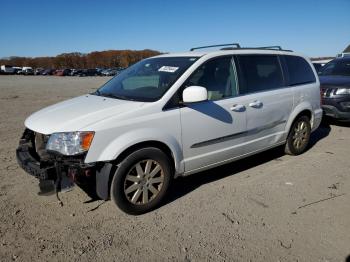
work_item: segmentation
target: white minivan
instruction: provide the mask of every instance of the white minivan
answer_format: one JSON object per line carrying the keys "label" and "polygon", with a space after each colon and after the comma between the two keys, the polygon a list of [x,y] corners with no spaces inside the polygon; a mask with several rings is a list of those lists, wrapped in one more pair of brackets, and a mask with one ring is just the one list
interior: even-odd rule
{"label": "white minivan", "polygon": [[94,93],[83,95],[45,108],[31,115],[25,122],[26,128],[17,151],[18,162],[25,171],[39,179],[42,193],[60,191],[72,185],[69,181],[78,185],[88,193],[103,199],[111,198],[119,208],[130,214],[141,214],[156,208],[164,198],[173,178],[184,176],[215,167],[284,144],[286,153],[296,155],[303,153],[307,148],[311,132],[319,126],[322,117],[319,82],[317,75],[309,59],[302,55],[277,47],[255,48],[242,48],[236,43],[217,51],[201,52],[192,49],[189,53],[165,54],[143,60],[126,69],[106,83]]}

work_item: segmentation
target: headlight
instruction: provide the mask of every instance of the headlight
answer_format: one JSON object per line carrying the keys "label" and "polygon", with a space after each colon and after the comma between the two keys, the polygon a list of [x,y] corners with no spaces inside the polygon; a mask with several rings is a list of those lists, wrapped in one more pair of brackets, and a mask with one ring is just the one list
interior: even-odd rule
{"label": "headlight", "polygon": [[350,88],[338,88],[336,91],[336,95],[345,95],[350,94]]}
{"label": "headlight", "polygon": [[50,137],[46,145],[46,149],[58,152],[64,155],[74,155],[88,151],[94,136],[94,132],[63,132],[61,133],[53,133]]}

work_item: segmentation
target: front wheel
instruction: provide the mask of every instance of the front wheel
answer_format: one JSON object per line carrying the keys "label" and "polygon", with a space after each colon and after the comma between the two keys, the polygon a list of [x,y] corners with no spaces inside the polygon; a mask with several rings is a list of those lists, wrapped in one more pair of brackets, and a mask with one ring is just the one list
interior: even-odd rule
{"label": "front wheel", "polygon": [[310,119],[306,116],[301,116],[294,122],[289,133],[285,147],[285,153],[292,155],[297,155],[301,154],[306,151],[308,144],[310,139],[311,131]]}
{"label": "front wheel", "polygon": [[164,198],[168,190],[173,176],[172,172],[171,163],[168,157],[160,149],[148,147],[138,150],[132,153],[119,164],[113,178],[111,185],[111,198],[118,207],[126,213],[136,215],[145,213],[154,209],[159,205]]}

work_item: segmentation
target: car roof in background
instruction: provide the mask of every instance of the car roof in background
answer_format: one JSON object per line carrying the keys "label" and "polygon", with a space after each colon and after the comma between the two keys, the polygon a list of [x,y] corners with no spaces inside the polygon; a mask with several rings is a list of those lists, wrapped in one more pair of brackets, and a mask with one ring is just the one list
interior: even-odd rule
{"label": "car roof in background", "polygon": [[350,57],[339,57],[337,58],[336,58],[333,60],[331,61],[349,61],[350,63]]}

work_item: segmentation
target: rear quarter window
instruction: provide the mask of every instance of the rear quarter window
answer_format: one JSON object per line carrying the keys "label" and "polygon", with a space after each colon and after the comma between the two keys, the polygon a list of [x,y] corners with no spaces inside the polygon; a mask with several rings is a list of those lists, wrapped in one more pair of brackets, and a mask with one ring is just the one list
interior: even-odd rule
{"label": "rear quarter window", "polygon": [[262,55],[241,55],[237,56],[239,67],[239,81],[240,85],[239,88],[240,94],[246,94],[264,91],[280,88],[284,86],[284,81],[281,66],[277,55]]}
{"label": "rear quarter window", "polygon": [[288,79],[289,77],[288,86],[292,86],[305,84],[317,82],[313,71],[310,65],[305,59],[301,57],[285,55],[284,57],[288,72]]}

